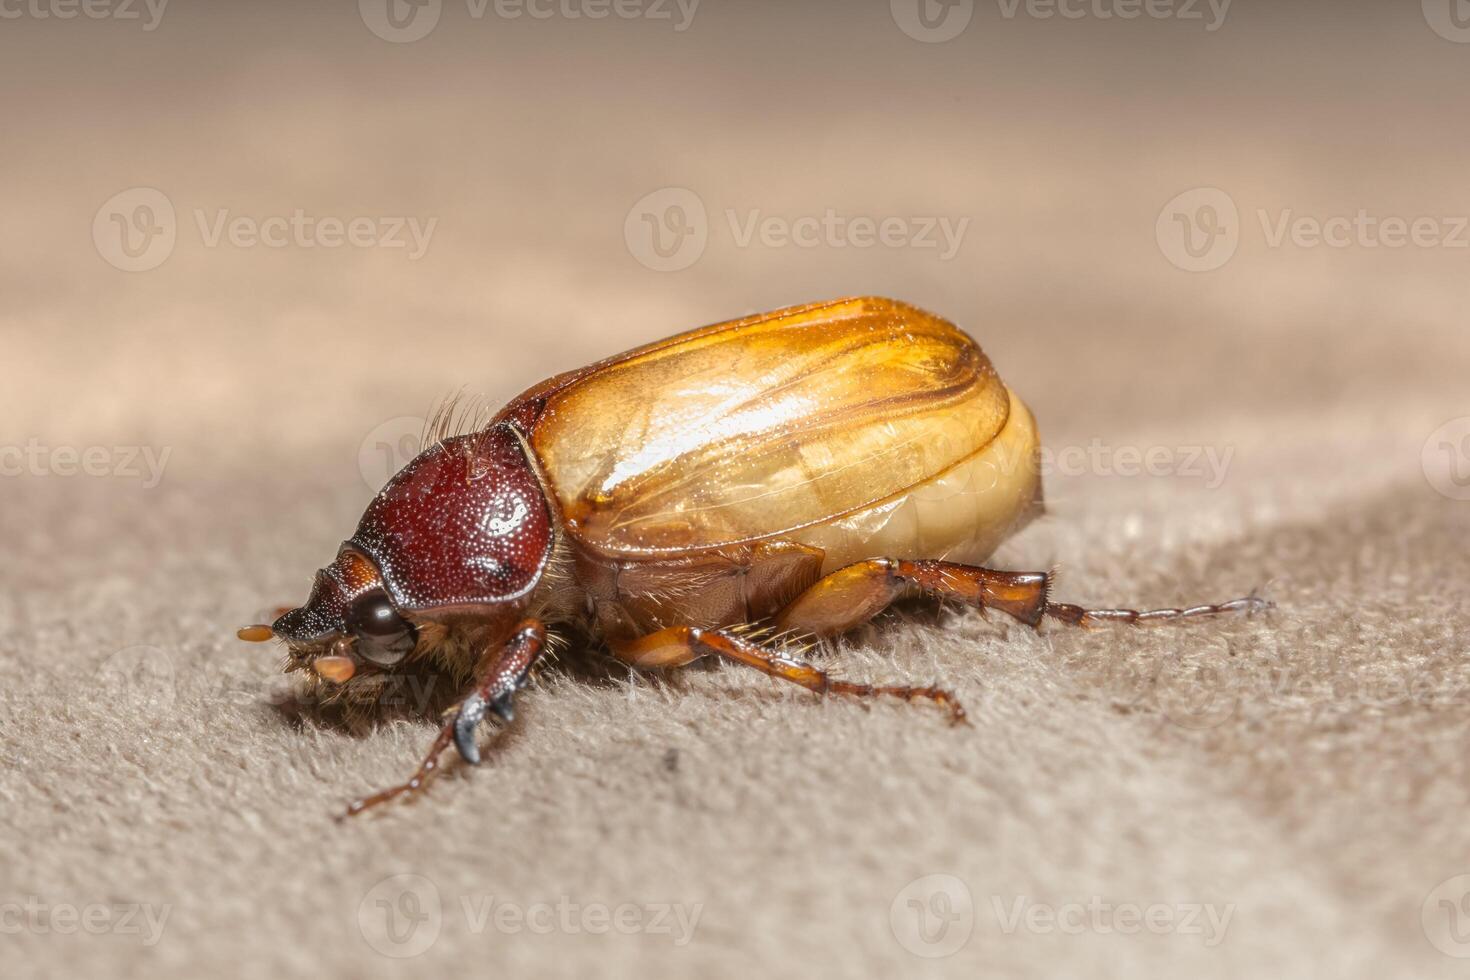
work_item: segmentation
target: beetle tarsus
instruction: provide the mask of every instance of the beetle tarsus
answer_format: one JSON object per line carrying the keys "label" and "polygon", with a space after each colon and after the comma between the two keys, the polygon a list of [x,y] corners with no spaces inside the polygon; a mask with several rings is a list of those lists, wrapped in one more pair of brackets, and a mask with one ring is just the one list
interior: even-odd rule
{"label": "beetle tarsus", "polygon": [[1115,609],[1101,609],[1089,610],[1077,605],[1064,603],[1048,603],[1045,609],[1046,615],[1068,625],[1090,627],[1116,623],[1143,625],[1160,622],[1199,618],[1234,613],[1243,613],[1248,616],[1274,609],[1275,603],[1253,592],[1247,596],[1219,603],[1205,604],[1184,608],[1162,608],[1149,610]]}

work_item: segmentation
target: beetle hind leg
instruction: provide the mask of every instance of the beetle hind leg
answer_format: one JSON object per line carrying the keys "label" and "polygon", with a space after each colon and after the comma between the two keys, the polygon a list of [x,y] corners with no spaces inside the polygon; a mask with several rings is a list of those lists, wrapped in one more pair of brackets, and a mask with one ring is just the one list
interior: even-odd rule
{"label": "beetle hind leg", "polygon": [[633,640],[611,642],[610,647],[620,660],[640,668],[657,668],[681,666],[710,655],[757,669],[768,675],[794,683],[818,694],[840,694],[858,697],[894,697],[909,701],[920,698],[932,701],[948,710],[953,723],[964,722],[966,712],[951,692],[932,686],[874,685],[837,679],[815,666],[777,651],[766,648],[730,631],[680,626],[666,628]]}
{"label": "beetle hind leg", "polygon": [[1269,600],[1253,595],[1220,603],[1140,611],[1129,609],[1089,609],[1076,605],[1050,601],[1053,573],[1004,571],[937,560],[903,560],[878,558],[855,563],[832,572],[802,593],[776,615],[776,628],[832,637],[871,619],[907,591],[915,587],[927,594],[956,599],[983,609],[996,608],[1035,628],[1049,617],[1070,625],[1090,627],[1113,623],[1144,624],[1238,612],[1259,612],[1273,607]]}

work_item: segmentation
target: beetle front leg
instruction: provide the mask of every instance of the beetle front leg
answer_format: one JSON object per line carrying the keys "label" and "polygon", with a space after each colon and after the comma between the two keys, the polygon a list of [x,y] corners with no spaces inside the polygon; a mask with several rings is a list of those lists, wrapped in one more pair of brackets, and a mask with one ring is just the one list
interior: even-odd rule
{"label": "beetle front leg", "polygon": [[818,694],[835,693],[860,697],[889,696],[909,700],[923,697],[949,709],[952,723],[964,722],[965,711],[953,694],[940,688],[890,685],[874,685],[835,679],[815,666],[761,646],[730,632],[680,626],[667,628],[633,640],[610,643],[614,654],[623,661],[640,668],[657,668],[682,666],[700,658],[711,655],[760,670],[768,675],[798,684]]}
{"label": "beetle front leg", "polygon": [[421,764],[406,782],[351,802],[346,813],[351,816],[404,794],[413,794],[425,788],[429,779],[439,768],[441,755],[453,744],[467,762],[475,766],[482,760],[475,739],[475,730],[487,711],[496,715],[508,724],[513,718],[513,694],[520,688],[539,657],[545,641],[545,627],[539,620],[527,619],[519,624],[509,640],[500,648],[474,691],[454,708]]}
{"label": "beetle front leg", "polygon": [[777,628],[827,636],[838,635],[874,617],[912,586],[930,595],[953,598],[978,607],[998,609],[1035,628],[1047,617],[1086,627],[1118,622],[1138,624],[1239,612],[1257,612],[1273,607],[1269,601],[1254,595],[1221,603],[1142,611],[1127,609],[1086,609],[1077,605],[1052,602],[1049,595],[1053,576],[1049,573],[1004,571],[937,560],[901,560],[880,558],[857,562],[827,575],[794,599],[775,618]]}

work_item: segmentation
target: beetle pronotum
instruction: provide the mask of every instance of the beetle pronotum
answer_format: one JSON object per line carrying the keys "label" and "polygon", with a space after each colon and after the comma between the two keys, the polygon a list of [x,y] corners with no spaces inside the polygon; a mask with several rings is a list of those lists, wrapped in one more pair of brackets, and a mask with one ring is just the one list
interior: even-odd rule
{"label": "beetle pronotum", "polygon": [[1072,625],[1155,622],[1266,608],[1256,596],[1183,609],[1091,610],[1050,600],[1050,573],[993,570],[978,564],[1042,509],[1036,421],[974,342],[949,322],[901,302],[866,296],[790,308],[686,332],[550,379],[524,392],[485,424],[459,434],[444,430],[379,492],[332,564],[318,572],[307,604],[239,634],[249,640],[285,639],[290,670],[307,670],[341,698],[370,701],[394,672],[428,668],[454,679],[463,695],[412,779],[349,805],[350,814],[423,787],[451,743],[470,764],[480,761],[475,729],[487,712],[509,721],[513,697],[541,656],[549,627],[580,621],[620,660],[642,669],[671,668],[708,656],[742,664],[821,693],[932,699],[960,721],[965,711],[949,691],[935,686],[880,686],[837,679],[738,628],[754,623],[782,636],[833,637],[871,619],[901,595],[916,591],[1002,611],[1036,628],[1048,617]]}

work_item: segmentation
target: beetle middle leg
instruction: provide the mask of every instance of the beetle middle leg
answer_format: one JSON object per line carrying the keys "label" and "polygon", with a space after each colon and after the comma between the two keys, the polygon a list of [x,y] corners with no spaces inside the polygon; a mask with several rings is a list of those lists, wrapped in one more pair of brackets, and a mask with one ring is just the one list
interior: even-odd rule
{"label": "beetle middle leg", "polygon": [[930,595],[955,598],[977,607],[998,609],[1033,627],[1039,627],[1044,617],[1086,627],[1118,622],[1140,624],[1271,608],[1271,602],[1254,595],[1221,603],[1141,611],[1129,609],[1086,609],[1078,605],[1052,602],[1049,596],[1053,575],[1041,572],[1013,572],[935,560],[904,560],[877,558],[845,566],[819,580],[780,611],[775,618],[776,628],[834,637],[872,618],[913,586]]}
{"label": "beetle middle leg", "polygon": [[523,684],[531,669],[539,658],[545,641],[545,626],[539,620],[527,619],[518,625],[510,638],[490,660],[475,690],[453,709],[424,759],[411,777],[405,782],[351,802],[346,813],[351,816],[404,794],[412,794],[423,790],[440,766],[440,758],[452,743],[465,760],[475,766],[481,758],[475,739],[475,729],[488,711],[507,723],[514,719],[512,697]]}
{"label": "beetle middle leg", "polygon": [[953,694],[946,690],[930,686],[873,685],[836,679],[813,665],[762,646],[731,632],[688,626],[666,628],[636,639],[610,643],[614,654],[623,661],[640,668],[658,668],[682,666],[706,656],[714,656],[757,669],[771,676],[792,682],[819,694],[834,693],[860,697],[889,696],[909,700],[920,698],[931,700],[949,710],[952,722],[964,722],[965,711]]}

